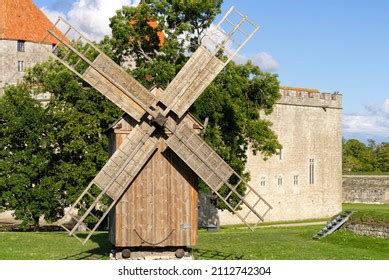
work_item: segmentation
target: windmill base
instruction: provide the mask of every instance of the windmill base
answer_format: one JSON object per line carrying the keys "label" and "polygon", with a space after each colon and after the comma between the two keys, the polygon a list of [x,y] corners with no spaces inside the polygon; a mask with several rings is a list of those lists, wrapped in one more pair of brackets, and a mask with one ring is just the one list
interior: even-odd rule
{"label": "windmill base", "polygon": [[[149,249],[143,248],[134,248],[130,249],[131,253],[130,257],[126,258],[124,257],[125,253],[122,252],[127,248],[117,248],[113,250],[110,254],[110,259],[113,260],[173,260],[171,259],[179,260],[177,259],[184,260],[194,260],[192,255],[187,248],[175,248],[150,248]],[[182,254],[183,256],[180,258],[176,256]]]}

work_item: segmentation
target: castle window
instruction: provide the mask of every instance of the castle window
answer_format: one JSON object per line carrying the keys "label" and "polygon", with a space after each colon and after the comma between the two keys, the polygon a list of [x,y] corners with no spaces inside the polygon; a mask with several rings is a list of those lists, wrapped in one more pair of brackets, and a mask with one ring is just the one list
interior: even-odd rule
{"label": "castle window", "polygon": [[277,180],[278,187],[279,186],[283,185],[282,184],[282,178],[280,175]]}
{"label": "castle window", "polygon": [[314,184],[314,159],[310,159],[309,162],[309,184]]}
{"label": "castle window", "polygon": [[294,175],[294,181],[293,179],[294,185],[298,185],[298,181],[299,177],[298,175]]}
{"label": "castle window", "polygon": [[282,149],[280,149],[279,154],[279,160],[282,160],[283,158],[283,153]]}
{"label": "castle window", "polygon": [[265,186],[266,184],[266,178],[265,177],[261,177],[260,184],[261,186]]}
{"label": "castle window", "polygon": [[24,61],[18,61],[18,72],[24,72]]}
{"label": "castle window", "polygon": [[25,52],[25,41],[17,41],[17,51],[20,52]]}

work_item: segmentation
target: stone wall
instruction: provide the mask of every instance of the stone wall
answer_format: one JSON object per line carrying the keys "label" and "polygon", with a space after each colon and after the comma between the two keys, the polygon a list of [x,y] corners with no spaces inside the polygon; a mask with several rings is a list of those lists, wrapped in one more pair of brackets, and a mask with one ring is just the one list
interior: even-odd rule
{"label": "stone wall", "polygon": [[357,234],[362,235],[373,236],[378,237],[389,238],[389,228],[381,226],[376,226],[360,224],[346,224],[345,228]]}
{"label": "stone wall", "polygon": [[365,176],[367,175],[359,176],[349,176],[345,175],[347,176],[343,176],[343,202],[360,203],[389,203],[389,176]]}
{"label": "stone wall", "polygon": [[0,89],[4,87],[7,84],[15,84],[24,76],[24,71],[20,72],[18,70],[18,61],[23,61],[24,69],[31,67],[35,64],[47,60],[49,57],[49,52],[52,46],[29,42],[25,42],[25,51],[21,52],[17,51],[17,41],[11,40],[0,40]]}
{"label": "stone wall", "polygon": [[[342,131],[341,133],[342,95],[332,94],[287,90],[289,91],[281,91],[282,96],[275,106],[273,112],[270,116],[260,116],[272,122],[273,127],[283,148],[280,155],[276,155],[266,160],[259,154],[255,154],[249,149],[246,168],[250,172],[251,178],[250,185],[274,207],[266,216],[264,221],[282,221],[329,217],[341,212],[342,194],[341,145]],[[228,211],[218,212],[220,224],[241,224],[240,219],[235,215],[231,215]],[[309,170],[310,160],[314,160],[314,183],[310,182]],[[256,217],[252,214],[249,218],[249,222],[256,222]],[[248,200],[255,204],[254,198],[249,196]]]}

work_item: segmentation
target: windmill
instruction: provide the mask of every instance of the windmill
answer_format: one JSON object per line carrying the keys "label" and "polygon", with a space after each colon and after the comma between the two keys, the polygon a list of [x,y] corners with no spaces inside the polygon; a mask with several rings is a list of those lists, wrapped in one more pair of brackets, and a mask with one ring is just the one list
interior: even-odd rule
{"label": "windmill", "polygon": [[[114,103],[130,116],[134,124],[128,135],[116,150],[108,161],[74,203],[71,208],[82,210],[80,215],[71,215],[76,222],[73,228],[68,231],[70,235],[76,237],[84,244],[131,186],[148,161],[161,149],[168,149],[209,186],[213,193],[253,231],[253,225],[247,222],[249,216],[255,215],[260,223],[272,207],[210,147],[194,130],[190,125],[190,116],[187,112],[189,108],[226,65],[260,28],[233,6],[204,38],[201,44],[177,75],[171,82],[160,97],[155,96],[95,46],[70,24],[60,17],[55,24],[55,29],[47,31],[59,42],[52,50],[53,56],[70,70]],[[87,228],[88,233],[82,238],[77,230],[92,215],[97,222],[92,229]],[[193,221],[190,225],[182,224],[174,229],[184,231],[198,221]],[[246,186],[246,193],[242,196],[237,190],[238,186]],[[223,61],[216,56],[222,49],[227,58]],[[105,197],[110,197],[109,207],[102,208]],[[96,208],[102,209],[101,216],[96,216]],[[171,241],[168,246],[182,246]],[[155,246],[159,244],[144,244],[144,246],[151,245]],[[61,30],[61,35],[53,30]],[[135,246],[130,241],[129,247]],[[188,245],[194,245],[195,240]]]}

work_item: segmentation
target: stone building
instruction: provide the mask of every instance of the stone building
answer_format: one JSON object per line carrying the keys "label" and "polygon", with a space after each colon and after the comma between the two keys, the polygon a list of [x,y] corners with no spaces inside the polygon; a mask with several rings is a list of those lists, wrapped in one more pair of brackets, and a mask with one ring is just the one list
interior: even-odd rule
{"label": "stone building", "polygon": [[53,26],[49,20],[39,8],[30,0],[1,0],[0,3],[0,95],[5,85],[16,84],[23,76],[26,68],[33,66],[34,64],[48,59],[49,55],[49,50],[56,44],[56,40],[52,37],[47,37],[47,30]]}
{"label": "stone building", "polygon": [[[299,88],[281,87],[281,98],[275,106],[272,115],[263,117],[273,122],[273,129],[278,136],[279,141],[283,147],[280,153],[266,160],[259,154],[248,151],[248,159],[246,167],[251,176],[250,185],[256,189],[274,208],[266,215],[266,221],[295,220],[328,217],[341,212],[342,194],[342,132],[341,128],[342,102],[342,96],[338,94],[319,93],[319,90]],[[239,224],[240,220],[226,211],[219,211],[217,219],[221,224]],[[203,214],[203,218],[211,216]],[[209,205],[206,206],[209,212]]]}

